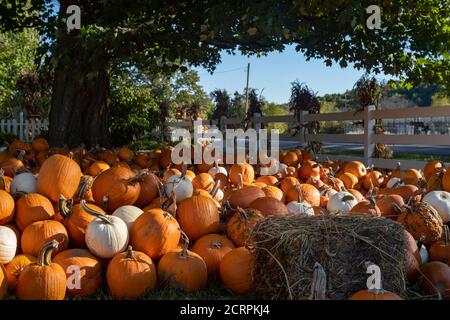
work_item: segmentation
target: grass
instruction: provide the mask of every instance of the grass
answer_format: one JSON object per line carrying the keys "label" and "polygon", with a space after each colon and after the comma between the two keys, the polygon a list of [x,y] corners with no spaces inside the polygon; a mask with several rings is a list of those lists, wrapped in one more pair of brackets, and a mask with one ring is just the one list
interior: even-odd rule
{"label": "grass", "polygon": [[[408,153],[404,153],[394,152],[394,159],[405,160],[416,160],[421,161],[438,160],[446,162],[450,162],[450,156],[444,156],[446,155],[441,156],[433,155],[422,154]],[[362,150],[351,150],[336,148],[325,148],[322,150],[322,154],[349,156],[362,157],[364,155]]]}

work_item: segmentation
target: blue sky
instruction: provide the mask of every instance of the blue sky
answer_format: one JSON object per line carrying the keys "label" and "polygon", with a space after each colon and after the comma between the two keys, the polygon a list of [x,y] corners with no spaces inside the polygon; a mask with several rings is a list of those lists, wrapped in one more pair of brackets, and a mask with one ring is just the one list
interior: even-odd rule
{"label": "blue sky", "polygon": [[[288,101],[290,94],[290,83],[297,79],[306,84],[320,95],[328,93],[341,93],[348,89],[351,89],[356,81],[363,75],[364,71],[358,71],[350,66],[344,69],[337,65],[328,68],[322,60],[314,60],[306,61],[306,59],[302,54],[295,51],[293,47],[287,47],[285,51],[281,53],[276,52],[262,57],[248,57],[237,54],[234,56],[224,53],[222,56],[222,63],[217,66],[215,74],[211,75],[204,69],[197,67],[200,77],[200,83],[208,93],[217,88],[223,89],[224,88],[231,93],[237,90],[242,92],[245,87],[246,81],[246,67],[248,62],[250,62],[250,82],[249,86],[263,91],[263,96],[269,101],[280,103],[284,103]],[[380,79],[387,79],[384,75]],[[240,68],[240,70],[234,70]]]}

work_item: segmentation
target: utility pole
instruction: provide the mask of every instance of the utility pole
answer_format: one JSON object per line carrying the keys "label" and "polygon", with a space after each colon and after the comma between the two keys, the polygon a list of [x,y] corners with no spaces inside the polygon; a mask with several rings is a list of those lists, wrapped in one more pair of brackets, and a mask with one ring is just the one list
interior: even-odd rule
{"label": "utility pole", "polygon": [[247,74],[246,89],[246,93],[245,110],[247,116],[248,108],[248,98],[249,82],[249,77],[250,67],[250,63],[248,63],[247,70]]}

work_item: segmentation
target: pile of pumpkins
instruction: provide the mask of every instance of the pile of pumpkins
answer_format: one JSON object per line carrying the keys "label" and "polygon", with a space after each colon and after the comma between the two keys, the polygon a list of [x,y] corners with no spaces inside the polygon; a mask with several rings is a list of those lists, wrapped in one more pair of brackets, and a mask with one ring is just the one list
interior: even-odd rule
{"label": "pile of pumpkins", "polygon": [[[157,288],[176,288],[189,292],[204,289],[209,281],[220,281],[225,288],[238,295],[247,295],[254,287],[252,272],[254,258],[249,240],[253,228],[260,220],[285,215],[313,216],[335,214],[378,216],[396,220],[404,225],[406,242],[405,254],[408,266],[407,280],[410,285],[417,283],[426,294],[450,299],[450,246],[448,242],[448,225],[450,218],[450,174],[438,161],[430,161],[421,172],[414,169],[385,173],[366,167],[361,162],[317,161],[306,150],[281,151],[276,175],[259,175],[263,166],[244,163],[225,165],[219,160],[214,164],[176,165],[171,162],[173,147],[136,153],[125,147],[114,150],[99,147],[88,150],[82,146],[74,149],[50,147],[45,139],[39,138],[30,143],[15,140],[0,156],[0,298],[14,296],[20,299],[63,299],[67,297],[88,298],[107,286],[112,296],[119,299],[136,299]],[[394,292],[362,290],[354,295],[366,299],[393,299]]]}

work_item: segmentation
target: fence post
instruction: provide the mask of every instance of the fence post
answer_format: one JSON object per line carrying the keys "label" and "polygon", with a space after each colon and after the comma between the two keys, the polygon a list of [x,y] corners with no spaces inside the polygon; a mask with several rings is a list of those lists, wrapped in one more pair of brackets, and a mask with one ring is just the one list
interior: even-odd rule
{"label": "fence post", "polygon": [[304,146],[306,142],[306,137],[305,131],[306,133],[306,128],[304,127],[305,121],[305,115],[309,113],[308,112],[304,110],[300,110],[299,118],[300,130],[299,142],[302,148]]}
{"label": "fence post", "polygon": [[369,167],[372,163],[372,157],[375,149],[375,145],[373,142],[374,131],[375,125],[375,119],[372,119],[371,115],[371,111],[375,110],[375,105],[370,105],[364,109],[364,157],[365,165]]}
{"label": "fence post", "polygon": [[259,130],[261,129],[261,122],[259,121],[261,121],[260,117],[261,119],[261,114],[257,113],[256,112],[253,116],[252,121],[253,128],[258,131]]}
{"label": "fence post", "polygon": [[226,128],[226,121],[227,117],[225,116],[221,116],[219,122],[219,129],[224,135]]}
{"label": "fence post", "polygon": [[19,139],[24,141],[28,142],[24,134],[25,130],[25,126],[24,113],[21,111],[19,114]]}

